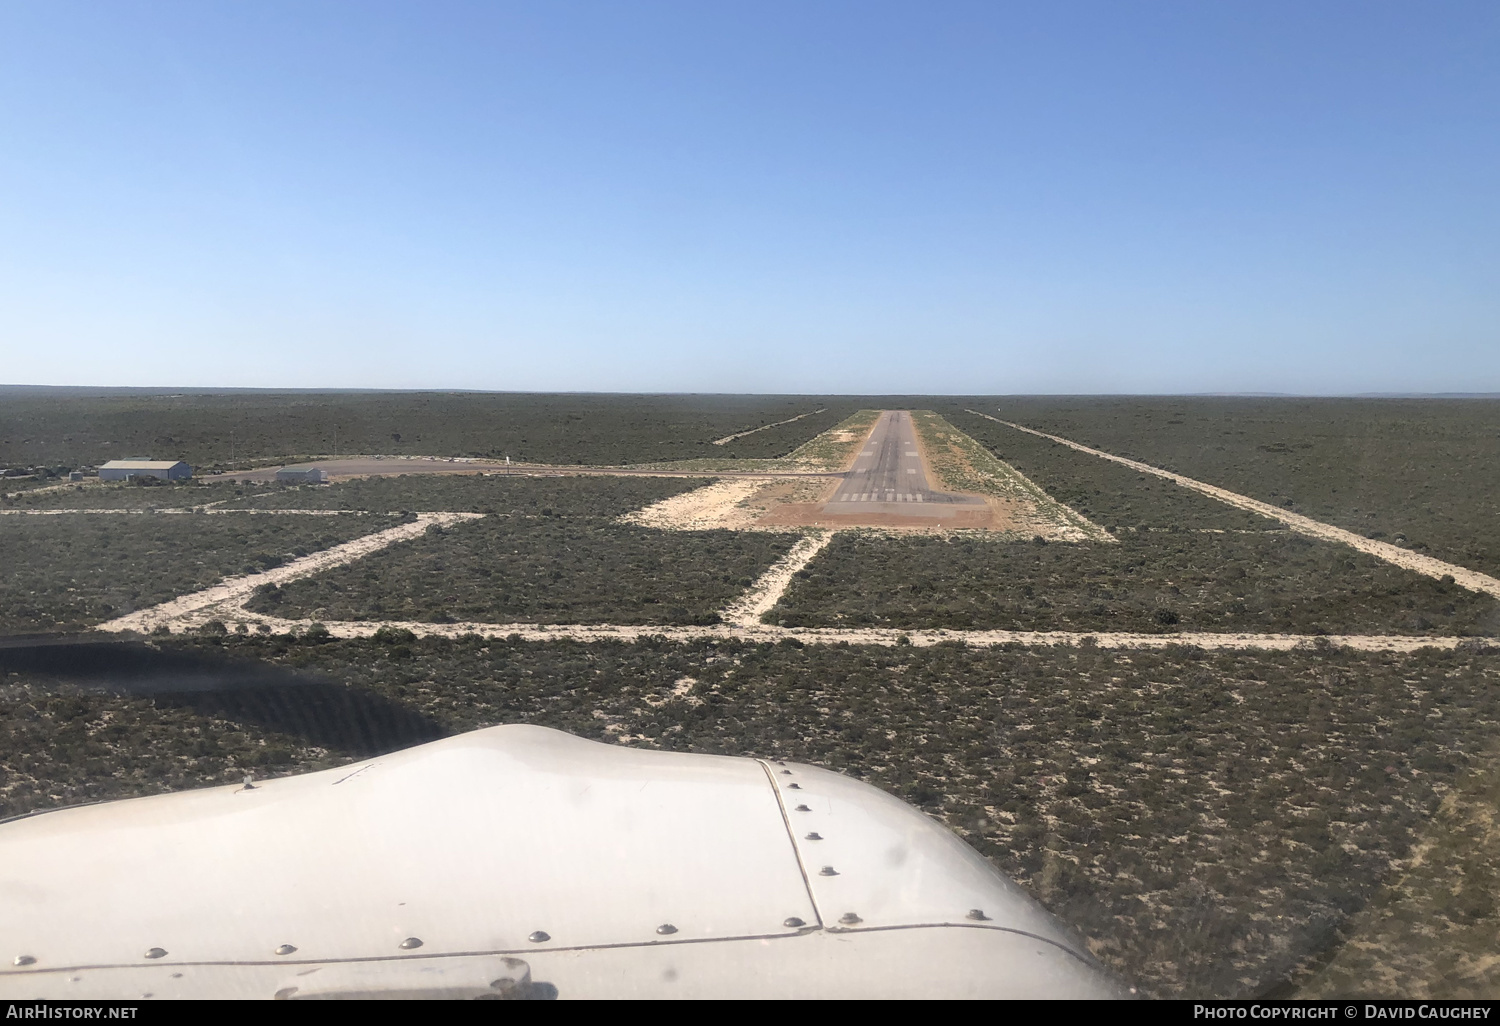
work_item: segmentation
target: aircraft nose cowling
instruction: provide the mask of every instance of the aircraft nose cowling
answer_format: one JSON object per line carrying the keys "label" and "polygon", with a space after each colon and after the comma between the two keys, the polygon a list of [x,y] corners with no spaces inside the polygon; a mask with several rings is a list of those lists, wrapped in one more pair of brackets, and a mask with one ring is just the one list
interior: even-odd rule
{"label": "aircraft nose cowling", "polygon": [[535,993],[572,997],[1116,996],[1122,994],[1063,927],[951,832],[888,794],[824,769],[749,759],[657,752],[596,743],[544,728],[520,725],[481,730],[331,771],[52,812],[0,825],[0,954],[0,997],[297,996],[322,991],[350,996],[486,992],[496,957],[526,960]]}
{"label": "aircraft nose cowling", "polygon": [[809,888],[828,929],[855,931],[931,925],[1020,931],[1064,948],[1087,960],[1086,949],[1070,932],[956,835],[920,811],[878,789],[828,770],[798,764],[774,763],[770,765],[800,859],[809,869]]}

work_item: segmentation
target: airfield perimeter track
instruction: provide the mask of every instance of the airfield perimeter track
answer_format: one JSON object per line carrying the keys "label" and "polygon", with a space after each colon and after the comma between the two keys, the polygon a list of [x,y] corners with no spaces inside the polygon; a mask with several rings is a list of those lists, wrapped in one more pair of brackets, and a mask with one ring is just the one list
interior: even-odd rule
{"label": "airfield perimeter track", "polygon": [[[876,646],[961,644],[976,647],[1020,646],[1024,647],[1091,646],[1114,649],[1159,649],[1183,646],[1212,650],[1258,650],[1281,651],[1337,647],[1361,651],[1394,652],[1489,646],[1487,639],[1454,636],[1257,634],[1253,633],[1144,633],[981,630],[910,630],[871,628],[794,628],[758,623],[757,616],[776,605],[795,574],[825,546],[832,533],[811,533],[721,612],[722,624],[700,626],[623,625],[393,621],[321,621],[319,625],[335,638],[367,638],[383,628],[407,630],[418,636],[455,638],[474,635],[530,641],[636,641],[647,637],[685,643],[722,638],[757,643]],[[216,620],[231,628],[288,634],[305,631],[317,621],[284,619],[250,611],[244,606],[258,587],[305,578],[360,559],[390,545],[419,536],[430,526],[481,518],[483,513],[417,513],[413,521],[312,554],[267,571],[224,580],[216,585],[104,623],[94,629],[111,633],[196,630]]]}
{"label": "airfield perimeter track", "polygon": [[1073,449],[1129,467],[1139,472],[1157,476],[1230,505],[1278,521],[1294,532],[1322,540],[1340,543],[1399,567],[1436,579],[1448,576],[1458,585],[1468,590],[1500,598],[1500,580],[1487,575],[1388,543],[1366,538],[1357,534],[1225,489],[1137,461],[1092,448],[1062,437],[1049,434],[973,410],[966,412]]}

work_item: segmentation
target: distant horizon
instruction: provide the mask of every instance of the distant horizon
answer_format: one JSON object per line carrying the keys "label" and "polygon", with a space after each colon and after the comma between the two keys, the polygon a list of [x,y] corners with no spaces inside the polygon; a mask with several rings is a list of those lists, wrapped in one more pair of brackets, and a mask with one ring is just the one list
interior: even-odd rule
{"label": "distant horizon", "polygon": [[419,394],[640,396],[684,396],[852,398],[946,398],[959,397],[992,398],[1185,398],[1394,399],[1500,399],[1500,392],[1373,392],[1351,393],[1329,392],[974,392],[808,392],[792,391],[736,392],[731,391],[540,389],[489,389],[442,387],[418,388],[200,386],[127,386],[24,384],[0,384],[0,397],[9,392],[65,391],[157,395],[199,395],[238,392],[258,394]]}

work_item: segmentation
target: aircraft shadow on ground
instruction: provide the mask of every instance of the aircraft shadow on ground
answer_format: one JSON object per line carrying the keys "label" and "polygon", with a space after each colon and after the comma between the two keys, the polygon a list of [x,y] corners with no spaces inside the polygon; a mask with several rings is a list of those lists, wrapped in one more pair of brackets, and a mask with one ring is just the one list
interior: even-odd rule
{"label": "aircraft shadow on ground", "polygon": [[0,672],[31,672],[86,689],[149,697],[160,705],[188,708],[204,716],[219,717],[298,737],[308,743],[362,757],[387,752],[442,738],[449,733],[429,717],[382,696],[309,673],[213,653],[161,650],[139,642],[19,638],[0,643]]}

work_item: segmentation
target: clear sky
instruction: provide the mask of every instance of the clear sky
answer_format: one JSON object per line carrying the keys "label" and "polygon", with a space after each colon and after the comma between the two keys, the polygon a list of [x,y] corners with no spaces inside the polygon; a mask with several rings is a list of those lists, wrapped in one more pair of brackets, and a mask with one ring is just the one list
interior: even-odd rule
{"label": "clear sky", "polygon": [[1500,4],[1442,2],[942,0],[501,2],[0,0],[0,383],[778,392],[905,392],[1500,391]]}

